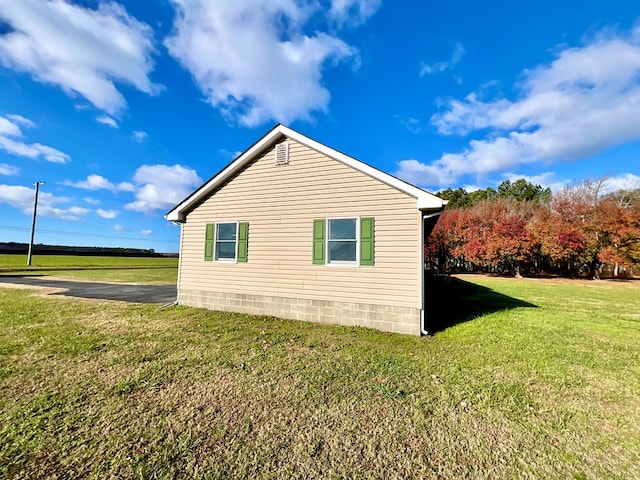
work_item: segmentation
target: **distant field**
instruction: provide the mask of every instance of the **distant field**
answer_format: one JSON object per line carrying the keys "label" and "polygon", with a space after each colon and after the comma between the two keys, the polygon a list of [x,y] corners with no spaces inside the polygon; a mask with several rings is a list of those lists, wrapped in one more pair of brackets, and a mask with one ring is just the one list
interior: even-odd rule
{"label": "distant field", "polygon": [[109,281],[120,282],[169,284],[176,283],[178,259],[161,257],[115,257],[93,256],[39,255],[32,256],[32,266],[26,267],[27,255],[14,255],[0,254],[0,275],[45,275],[73,279],[82,279],[92,281]]}
{"label": "distant field", "polygon": [[441,295],[450,326],[432,337],[420,338],[357,328],[338,327],[181,307],[159,309],[155,306],[41,296],[37,291],[0,288],[0,477],[10,479],[78,478],[245,479],[336,478],[521,479],[640,479],[640,282],[582,282],[465,277],[454,278]]}

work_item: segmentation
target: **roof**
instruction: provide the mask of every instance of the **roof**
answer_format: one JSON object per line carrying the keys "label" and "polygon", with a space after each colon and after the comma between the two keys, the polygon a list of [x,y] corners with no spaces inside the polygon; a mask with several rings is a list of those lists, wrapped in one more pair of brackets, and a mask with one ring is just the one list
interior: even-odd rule
{"label": "roof", "polygon": [[384,183],[416,199],[416,209],[421,210],[441,210],[447,202],[430,193],[327,146],[281,124],[278,124],[255,143],[224,168],[177,205],[164,216],[168,221],[185,222],[186,214],[211,194],[231,179],[247,165],[284,138],[288,138],[319,152],[331,158]]}

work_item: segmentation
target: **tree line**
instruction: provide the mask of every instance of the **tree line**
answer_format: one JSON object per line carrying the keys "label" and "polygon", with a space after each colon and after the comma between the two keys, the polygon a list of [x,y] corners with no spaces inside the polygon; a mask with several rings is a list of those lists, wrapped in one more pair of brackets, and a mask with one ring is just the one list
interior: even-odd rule
{"label": "tree line", "polygon": [[[144,249],[124,247],[107,247],[85,246],[70,246],[58,245],[34,244],[33,249],[33,253],[39,255],[67,255],[90,256],[106,256],[129,257],[177,257],[177,254],[169,253],[161,253],[157,252],[153,249]],[[29,245],[27,243],[9,242],[0,242],[0,254],[27,254]]]}
{"label": "tree line", "polygon": [[439,197],[449,201],[448,205],[425,244],[425,260],[442,271],[479,271],[517,276],[550,274],[571,277],[599,278],[604,275],[616,277],[626,277],[640,274],[640,187],[611,192],[605,191],[606,179],[592,180],[566,187],[553,193],[548,189],[521,179],[514,182],[505,181],[496,190],[492,188],[470,192],[460,189],[447,189],[438,193]]}

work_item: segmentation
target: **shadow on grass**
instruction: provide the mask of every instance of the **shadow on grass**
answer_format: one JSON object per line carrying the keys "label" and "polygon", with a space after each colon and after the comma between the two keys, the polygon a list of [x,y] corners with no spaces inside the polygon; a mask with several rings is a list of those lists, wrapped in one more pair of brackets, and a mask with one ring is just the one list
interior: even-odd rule
{"label": "shadow on grass", "polygon": [[450,327],[490,313],[522,307],[531,308],[537,308],[536,305],[499,293],[489,288],[471,283],[457,278],[427,275],[425,277],[427,306],[426,310],[427,328],[430,333],[435,333]]}

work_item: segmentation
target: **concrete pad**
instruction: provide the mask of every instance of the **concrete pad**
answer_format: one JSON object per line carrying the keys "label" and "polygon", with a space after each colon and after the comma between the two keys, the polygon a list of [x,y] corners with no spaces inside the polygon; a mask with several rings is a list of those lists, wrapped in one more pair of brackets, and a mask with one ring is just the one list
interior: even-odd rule
{"label": "concrete pad", "polygon": [[45,277],[23,276],[10,276],[0,275],[0,284],[11,284],[60,289],[52,294],[82,298],[88,298],[114,300],[138,303],[161,304],[173,303],[177,298],[177,287],[173,285],[149,285],[105,283],[59,280],[49,279]]}

